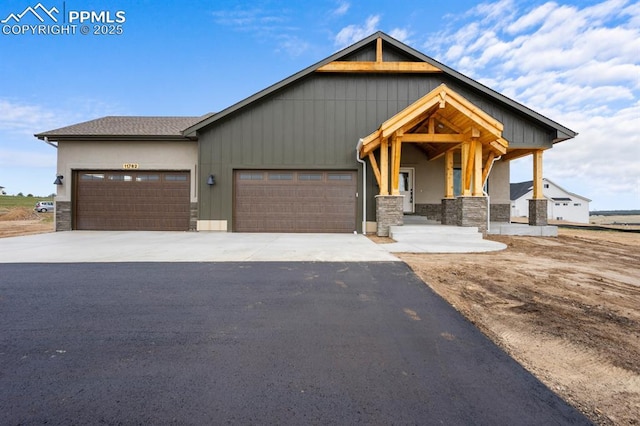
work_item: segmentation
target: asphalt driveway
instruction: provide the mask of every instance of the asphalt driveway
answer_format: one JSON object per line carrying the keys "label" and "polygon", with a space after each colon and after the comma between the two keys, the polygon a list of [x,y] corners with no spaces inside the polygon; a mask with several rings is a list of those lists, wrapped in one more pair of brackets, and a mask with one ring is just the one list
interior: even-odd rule
{"label": "asphalt driveway", "polygon": [[0,424],[408,424],[546,424],[588,424],[588,420],[566,404],[499,349],[426,286],[401,262],[260,262],[229,262],[225,263],[152,263],[0,264]]}

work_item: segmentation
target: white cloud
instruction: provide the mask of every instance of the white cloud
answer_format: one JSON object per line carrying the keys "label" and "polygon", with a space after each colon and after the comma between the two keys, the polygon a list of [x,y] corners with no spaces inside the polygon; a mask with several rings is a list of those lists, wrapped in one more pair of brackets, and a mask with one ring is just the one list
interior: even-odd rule
{"label": "white cloud", "polygon": [[60,102],[55,106],[49,106],[8,99],[0,99],[0,171],[5,173],[0,177],[10,193],[15,193],[19,192],[39,194],[49,194],[54,190],[51,184],[55,171],[57,150],[32,136],[37,133],[58,128],[107,115],[114,115],[120,112],[118,108],[98,100],[83,98],[71,98]]}
{"label": "white cloud", "polygon": [[257,8],[246,8],[248,9],[222,10],[212,12],[213,19],[217,24],[234,27],[238,30],[244,31],[249,30],[263,29],[269,30],[273,27],[286,21],[285,17],[281,15],[275,15],[268,11]]}
{"label": "white cloud", "polygon": [[[218,10],[211,13],[216,24],[229,27],[233,30],[240,32],[252,33],[261,40],[270,40],[275,47],[275,51],[279,53],[284,52],[293,57],[299,56],[306,52],[310,47],[309,43],[304,41],[297,35],[300,31],[300,27],[291,23],[293,21],[291,10],[287,9],[279,9],[277,15],[273,9],[263,9],[258,7],[238,8],[231,10]],[[336,10],[338,10],[345,4],[343,4]],[[348,11],[348,2],[346,6]]]}
{"label": "white cloud", "polygon": [[295,57],[299,56],[306,52],[310,48],[310,44],[303,40],[295,36],[287,35],[283,35],[279,37],[278,46],[278,50],[286,52],[289,56]]}
{"label": "white cloud", "polygon": [[337,48],[342,48],[352,44],[372,34],[378,30],[378,25],[380,21],[380,15],[373,15],[368,17],[363,25],[350,25],[341,29],[335,37],[334,41]]}
{"label": "white cloud", "polygon": [[640,6],[629,0],[609,0],[582,7],[549,2],[531,7],[508,0],[477,5],[467,13],[455,18],[444,31],[429,36],[424,46],[426,53],[467,75],[580,133],[575,139],[557,145],[545,155],[545,175],[562,185],[565,178],[579,187],[574,191],[593,199],[598,208],[609,207],[597,204],[599,199],[615,202],[624,199],[628,208],[640,208],[638,185],[640,178],[640,57]]}
{"label": "white cloud", "polygon": [[33,137],[33,134],[108,115],[117,115],[121,113],[120,108],[116,105],[107,104],[100,100],[74,97],[65,100],[54,106],[36,104],[0,98],[0,138],[7,139],[8,135]]}
{"label": "white cloud", "polygon": [[16,133],[24,135],[33,135],[37,129],[52,127],[55,127],[59,120],[53,110],[48,110],[38,105],[32,105],[21,103],[12,102],[8,100],[0,99],[0,133]]}
{"label": "white cloud", "polygon": [[337,8],[333,10],[332,15],[337,16],[342,16],[346,14],[350,8],[350,3],[345,1],[340,1],[338,2],[338,6]]}
{"label": "white cloud", "polygon": [[[363,25],[352,24],[341,29],[334,38],[335,45],[339,48],[343,48],[359,41],[374,33],[380,29],[379,26],[381,19],[380,15],[373,15],[368,17]],[[405,28],[395,28],[387,32],[390,36],[406,44],[411,44],[411,32]]]}
{"label": "white cloud", "polygon": [[511,34],[515,34],[529,29],[542,23],[546,18],[557,6],[555,3],[549,2],[538,7],[526,15],[520,17],[513,23],[507,27],[506,31]]}
{"label": "white cloud", "polygon": [[400,28],[395,28],[389,32],[389,35],[394,38],[406,44],[411,44],[411,40],[408,38],[412,35],[411,34],[408,29]]}

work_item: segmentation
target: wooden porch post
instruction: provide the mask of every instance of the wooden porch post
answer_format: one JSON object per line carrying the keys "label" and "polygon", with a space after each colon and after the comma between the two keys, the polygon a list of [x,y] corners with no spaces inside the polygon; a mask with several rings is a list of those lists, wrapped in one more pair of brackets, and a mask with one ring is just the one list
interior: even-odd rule
{"label": "wooden porch post", "polygon": [[[476,195],[476,186],[475,181],[481,181],[481,170],[482,146],[478,139],[480,136],[480,130],[475,127],[470,127],[465,133],[465,138],[462,147],[462,162],[461,166],[462,176],[462,195],[467,196]],[[477,153],[480,152],[480,162],[478,162]],[[472,190],[472,179],[473,181],[473,193]]]}
{"label": "wooden porch post", "polygon": [[454,163],[453,150],[445,151],[445,199],[454,199],[454,181],[453,177],[454,173]]}
{"label": "wooden porch post", "polygon": [[471,146],[471,141],[463,141],[461,149],[461,179],[462,189],[461,187],[462,196],[471,196],[470,185],[470,179],[471,179],[469,166]]}
{"label": "wooden porch post", "polygon": [[529,200],[529,225],[534,226],[544,226],[548,225],[548,203],[544,196],[543,189],[543,173],[542,160],[543,150],[537,150],[533,152],[533,198]]}
{"label": "wooden porch post", "polygon": [[478,197],[483,195],[482,165],[482,144],[479,142],[475,142],[475,152],[473,160],[473,191],[472,196]]}
{"label": "wooden porch post", "polygon": [[543,168],[542,164],[543,156],[543,150],[536,150],[533,154],[533,199],[539,200],[540,199],[544,199],[543,190]]}
{"label": "wooden porch post", "polygon": [[401,160],[402,131],[397,131],[392,137],[391,149],[392,153],[391,176],[391,195],[399,195],[399,172]]}
{"label": "wooden porch post", "polygon": [[381,176],[380,187],[380,195],[389,195],[388,185],[389,181],[389,161],[388,156],[389,152],[388,145],[388,138],[381,139],[380,150],[380,172]]}

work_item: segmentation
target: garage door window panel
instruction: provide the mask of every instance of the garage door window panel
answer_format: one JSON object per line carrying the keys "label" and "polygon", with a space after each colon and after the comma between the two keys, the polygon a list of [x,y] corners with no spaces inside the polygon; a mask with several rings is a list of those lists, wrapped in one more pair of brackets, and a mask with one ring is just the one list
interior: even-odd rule
{"label": "garage door window panel", "polygon": [[179,174],[181,175],[173,174],[168,174],[166,175],[165,176],[165,181],[170,182],[186,182],[188,179],[186,175]]}
{"label": "garage door window panel", "polygon": [[314,183],[319,181],[323,181],[323,174],[321,173],[298,173],[298,181],[301,182],[305,182]]}
{"label": "garage door window panel", "polygon": [[160,176],[158,175],[137,175],[136,178],[136,182],[143,182],[141,183],[147,182],[151,183],[152,182],[159,182],[160,180]]}
{"label": "garage door window panel", "polygon": [[269,180],[271,181],[275,180],[276,181],[292,181],[293,179],[293,173],[269,173]]}
{"label": "garage door window panel", "polygon": [[242,172],[240,173],[239,174],[239,179],[242,180],[264,180],[263,173],[259,172]]}

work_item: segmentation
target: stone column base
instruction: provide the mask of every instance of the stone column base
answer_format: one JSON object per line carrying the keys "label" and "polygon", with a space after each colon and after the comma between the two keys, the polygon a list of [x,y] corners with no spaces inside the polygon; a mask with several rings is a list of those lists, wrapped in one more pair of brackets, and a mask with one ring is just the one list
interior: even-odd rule
{"label": "stone column base", "polygon": [[196,231],[197,229],[198,217],[198,203],[196,202],[191,202],[190,205],[190,213],[189,230],[192,231]]}
{"label": "stone column base", "polygon": [[55,201],[55,231],[68,231],[72,230],[71,206],[71,202],[67,201]]}
{"label": "stone column base", "polygon": [[378,195],[375,197],[376,201],[377,235],[380,236],[389,236],[389,226],[403,225],[403,202],[404,196],[388,195]]}
{"label": "stone column base", "polygon": [[502,222],[506,223],[510,222],[511,212],[511,204],[490,204],[490,222]]}
{"label": "stone column base", "polygon": [[456,199],[457,225],[465,227],[477,227],[480,232],[486,235],[487,229],[487,216],[488,212],[487,199],[486,197],[459,197]]}
{"label": "stone column base", "polygon": [[457,225],[457,210],[456,206],[457,202],[455,198],[446,199],[442,199],[441,206],[441,225]]}
{"label": "stone column base", "polygon": [[548,226],[548,220],[547,199],[530,199],[529,202],[529,222],[528,222],[530,226]]}

